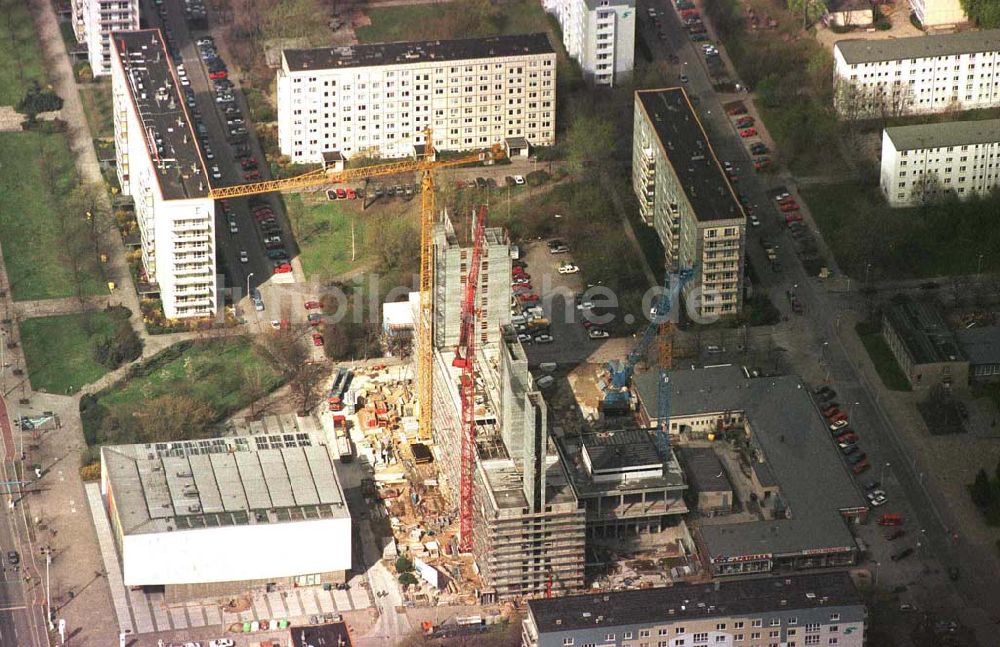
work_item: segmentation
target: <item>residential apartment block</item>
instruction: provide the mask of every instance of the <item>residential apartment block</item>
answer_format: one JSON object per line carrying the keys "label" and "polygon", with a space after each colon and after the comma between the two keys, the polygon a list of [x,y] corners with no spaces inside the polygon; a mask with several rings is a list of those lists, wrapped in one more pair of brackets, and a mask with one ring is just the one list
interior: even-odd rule
{"label": "residential apartment block", "polygon": [[625,645],[633,647],[676,647],[708,645],[724,645],[728,647],[799,647],[813,646],[860,647],[864,645],[867,611],[848,574],[842,572],[696,584],[680,583],[670,587],[529,600],[522,628],[522,646],[527,647],[580,647],[590,645]]}
{"label": "residential apartment block", "polygon": [[895,207],[916,205],[952,194],[962,198],[978,194],[985,195],[1000,184],[1000,119],[988,120],[952,122],[892,127],[884,129],[882,139],[880,186],[890,205]]}
{"label": "residential apartment block", "polygon": [[632,166],[633,189],[638,199],[642,219],[656,230],[666,250],[666,265],[670,271],[695,269],[695,278],[687,284],[683,293],[690,314],[708,318],[737,315],[742,309],[745,245],[746,217],[733,189],[684,90],[680,88],[637,91],[635,101]]}
{"label": "residential apartment block", "polygon": [[950,26],[967,22],[968,18],[959,0],[910,0],[909,4],[912,12],[922,26],[931,28],[935,27]]}
{"label": "residential apartment block", "polygon": [[993,107],[1000,105],[1000,29],[882,40],[845,40],[837,42],[834,48],[835,106],[842,117],[852,119],[893,116],[912,113],[932,113]]}
{"label": "residential apartment block", "polygon": [[89,63],[95,76],[99,76],[111,74],[112,59],[110,39],[111,32],[137,30],[140,26],[140,0],[72,0],[71,4],[74,33],[78,42],[87,45]]}
{"label": "residential apartment block", "polygon": [[213,316],[218,305],[215,266],[214,202],[209,196],[209,182],[175,73],[158,29],[115,33],[112,60],[112,86],[117,172],[123,195],[132,196],[142,241],[142,257],[148,280],[158,286],[165,316],[170,319]]}
{"label": "residential apartment block", "polygon": [[502,143],[508,138],[525,138],[530,145],[552,145],[555,138],[556,82],[556,55],[545,33],[472,39],[360,45],[304,50],[284,50],[277,76],[279,143],[281,151],[295,162],[321,162],[323,153],[337,151],[347,157],[401,158],[414,155],[414,146],[425,142],[425,129],[432,128],[435,148],[442,150],[472,150]]}
{"label": "residential apartment block", "polygon": [[579,63],[588,81],[596,85],[612,86],[631,77],[634,61],[636,17],[636,0],[543,0],[543,7],[559,21],[567,53]]}

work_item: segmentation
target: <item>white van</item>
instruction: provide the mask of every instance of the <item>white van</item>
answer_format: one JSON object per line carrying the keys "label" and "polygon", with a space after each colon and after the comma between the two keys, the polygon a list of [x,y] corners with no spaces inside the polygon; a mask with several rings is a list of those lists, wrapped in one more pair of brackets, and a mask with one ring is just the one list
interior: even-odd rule
{"label": "white van", "polygon": [[555,380],[552,376],[547,375],[539,378],[536,382],[537,388],[546,388],[552,385]]}

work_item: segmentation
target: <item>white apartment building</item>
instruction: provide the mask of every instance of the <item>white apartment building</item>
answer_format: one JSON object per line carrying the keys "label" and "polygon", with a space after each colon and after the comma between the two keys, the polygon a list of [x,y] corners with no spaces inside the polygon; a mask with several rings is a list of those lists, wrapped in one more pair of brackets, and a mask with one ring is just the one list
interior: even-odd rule
{"label": "white apartment building", "polygon": [[95,76],[107,75],[111,73],[112,58],[110,42],[110,36],[113,31],[125,31],[138,30],[140,26],[140,7],[139,0],[73,0],[71,4],[74,31],[77,41],[87,46],[89,63]]}
{"label": "white apartment building", "polygon": [[947,194],[954,194],[961,198],[986,193],[1000,185],[1000,119],[954,122],[893,127],[883,129],[880,184],[883,193],[891,206],[896,207],[916,205],[942,197]]}
{"label": "white apartment building", "polygon": [[149,281],[158,286],[165,316],[170,319],[213,316],[218,306],[215,265],[214,201],[209,196],[209,182],[173,68],[158,29],[115,33],[112,61],[112,85],[117,171],[123,194],[133,197],[142,241],[142,257]]}
{"label": "white apartment building", "polygon": [[544,9],[555,16],[560,25],[567,53],[579,63],[588,81],[596,85],[612,86],[631,77],[634,61],[636,17],[636,0],[543,0]]}
{"label": "white apartment building", "polygon": [[909,0],[910,8],[923,27],[934,27],[951,26],[967,22],[968,18],[959,0]]}
{"label": "white apartment building", "polygon": [[400,158],[414,155],[414,146],[425,143],[424,130],[432,128],[435,149],[457,151],[485,148],[509,138],[524,138],[532,145],[553,145],[555,138],[556,83],[556,55],[545,33],[471,39],[360,45],[304,50],[284,50],[277,78],[279,141],[281,152],[296,162],[321,162],[323,153],[337,151],[348,157]]}
{"label": "white apartment building", "polygon": [[746,230],[746,216],[683,88],[636,91],[634,118],[632,169],[633,188],[640,205],[640,215],[647,224],[654,227],[666,251],[666,266],[672,273],[686,268],[695,270],[694,280],[689,281],[683,293],[690,312],[708,319],[739,314],[743,304],[743,285]]}
{"label": "white apartment building", "polygon": [[966,110],[1000,106],[1000,29],[883,40],[845,40],[837,42],[834,48],[835,106],[842,117],[849,119],[881,117],[915,113],[935,113],[950,110]]}

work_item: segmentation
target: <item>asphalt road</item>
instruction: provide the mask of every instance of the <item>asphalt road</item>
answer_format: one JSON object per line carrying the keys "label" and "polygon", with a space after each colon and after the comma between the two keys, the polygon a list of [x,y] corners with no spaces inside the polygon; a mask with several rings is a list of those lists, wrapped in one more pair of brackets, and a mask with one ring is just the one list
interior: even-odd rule
{"label": "asphalt road", "polygon": [[[839,334],[840,314],[845,308],[860,307],[861,294],[832,294],[814,277],[808,276],[794,252],[794,244],[765,190],[779,181],[754,174],[745,145],[732,126],[712,85],[698,44],[690,42],[674,9],[662,0],[644,3],[640,12],[640,32],[657,58],[666,59],[672,52],[681,59],[675,70],[687,74],[689,92],[699,97],[701,117],[711,137],[712,144],[721,159],[734,162],[741,170],[738,190],[758,206],[762,227],[748,235],[748,254],[761,283],[770,289],[775,304],[792,319],[784,293],[793,289],[804,305],[803,331],[818,360],[829,367],[830,382],[842,404],[850,402],[852,427],[856,427],[873,469],[858,479],[863,482],[886,476],[883,485],[891,502],[883,510],[906,509],[909,530],[919,538],[919,558],[927,564],[927,573],[936,573],[938,580],[948,567],[959,566],[962,578],[952,586],[961,595],[965,609],[983,609],[992,621],[1000,617],[1000,582],[989,559],[950,534],[955,525],[949,517],[949,503],[936,492],[929,491],[918,459],[900,440],[880,403],[878,387],[860,373],[858,358],[851,357]],[[781,274],[772,273],[759,245],[749,241],[763,235],[781,244],[777,254],[786,270]],[[666,39],[659,39],[645,11],[651,5],[659,12]],[[877,546],[878,552],[897,550],[903,546]],[[894,568],[890,561],[881,565],[883,569]]]}
{"label": "asphalt road", "polygon": [[[151,0],[144,0],[143,12],[152,27],[169,27],[182,56],[184,65],[196,96],[196,104],[208,131],[208,139],[215,159],[205,160],[209,167],[217,165],[223,178],[210,180],[213,186],[228,186],[244,183],[243,172],[230,144],[226,140],[228,133],[223,115],[216,103],[207,69],[201,59],[195,41],[200,37],[211,35],[209,31],[192,32],[188,27],[183,11],[183,2],[164,2],[167,9],[165,26]],[[226,200],[235,210],[238,232],[233,235],[220,207],[216,209],[217,266],[226,277],[226,286],[236,288],[240,297],[246,293],[248,277],[252,274],[250,290],[264,283],[272,276],[272,262],[267,258],[259,230],[248,208],[248,198]],[[250,150],[258,162],[262,179],[270,179],[270,172],[252,126],[245,98],[237,86],[233,94],[247,124]],[[281,198],[273,194],[264,194],[257,197],[270,205],[283,229],[282,237],[290,257],[297,254]],[[247,251],[249,259],[246,264],[240,261],[240,251]],[[220,57],[225,57],[217,40]],[[231,70],[234,66],[227,61]]]}

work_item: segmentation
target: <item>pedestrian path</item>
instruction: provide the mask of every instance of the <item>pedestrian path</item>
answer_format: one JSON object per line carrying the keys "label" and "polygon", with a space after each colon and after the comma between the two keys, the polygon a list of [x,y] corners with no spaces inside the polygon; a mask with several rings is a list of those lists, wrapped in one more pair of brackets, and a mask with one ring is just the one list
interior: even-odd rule
{"label": "pedestrian path", "polygon": [[102,557],[105,567],[120,631],[134,633],[135,629],[129,610],[128,598],[123,581],[123,576],[119,566],[111,527],[104,510],[99,483],[86,483],[85,488],[99,543]]}
{"label": "pedestrian path", "polygon": [[215,600],[168,604],[161,593],[149,593],[139,590],[131,590],[124,586],[111,528],[105,513],[98,483],[85,484],[87,496],[98,537],[120,629],[137,634],[145,634],[205,627],[226,627],[238,623],[285,619],[295,623],[307,623],[319,616],[369,608],[372,603],[359,575],[351,579],[348,590],[324,590],[320,587],[304,587],[287,590],[252,594],[250,609],[237,613],[223,612]]}

